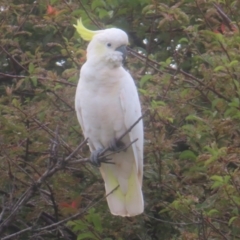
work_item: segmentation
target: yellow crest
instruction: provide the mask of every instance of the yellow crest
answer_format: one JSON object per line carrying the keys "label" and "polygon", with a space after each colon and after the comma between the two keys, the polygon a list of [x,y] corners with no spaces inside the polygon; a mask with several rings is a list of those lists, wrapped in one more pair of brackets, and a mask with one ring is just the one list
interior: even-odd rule
{"label": "yellow crest", "polygon": [[97,31],[92,31],[86,28],[83,24],[81,19],[80,19],[78,20],[77,21],[77,25],[73,25],[76,29],[77,31],[83,39],[87,41],[91,41],[94,35],[96,35],[96,34],[101,32],[101,30]]}

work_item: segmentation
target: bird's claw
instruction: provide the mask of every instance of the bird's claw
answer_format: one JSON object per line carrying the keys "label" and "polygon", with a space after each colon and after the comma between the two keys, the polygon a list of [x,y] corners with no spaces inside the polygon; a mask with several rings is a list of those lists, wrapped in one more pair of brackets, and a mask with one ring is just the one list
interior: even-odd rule
{"label": "bird's claw", "polygon": [[115,138],[110,142],[109,146],[109,150],[113,152],[119,152],[125,148],[125,144],[121,141],[117,141]]}
{"label": "bird's claw", "polygon": [[103,149],[99,149],[97,150],[96,150],[91,153],[90,160],[93,165],[97,167],[100,167],[101,165],[101,160],[99,158],[101,154],[103,151]]}
{"label": "bird's claw", "polygon": [[[112,160],[102,156],[100,156],[104,153],[105,149],[103,148],[100,149],[96,150],[91,153],[90,160],[93,165],[97,167],[100,167],[102,162],[103,163],[114,164],[114,163],[109,161]],[[114,152],[119,152],[125,149],[125,145],[122,141],[118,141],[114,138],[110,143],[108,147],[108,150]]]}
{"label": "bird's claw", "polygon": [[92,152],[90,157],[90,161],[94,166],[99,167],[101,166],[101,162],[102,163],[115,164],[109,161],[113,160],[111,158],[107,158],[100,155],[103,153],[104,149],[99,149],[97,150],[96,150]]}

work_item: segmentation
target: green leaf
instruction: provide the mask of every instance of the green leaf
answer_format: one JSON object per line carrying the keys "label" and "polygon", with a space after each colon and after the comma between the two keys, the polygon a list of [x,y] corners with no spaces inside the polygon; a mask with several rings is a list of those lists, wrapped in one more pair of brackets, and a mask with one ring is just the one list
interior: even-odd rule
{"label": "green leaf", "polygon": [[141,79],[139,85],[141,89],[145,84],[147,82],[151,79],[152,79],[152,75],[148,74],[146,75],[144,75]]}
{"label": "green leaf", "polygon": [[52,5],[58,2],[60,0],[50,0],[50,4]]}
{"label": "green leaf", "polygon": [[214,182],[211,186],[212,189],[218,188],[224,185],[223,182],[215,181],[217,182]]}
{"label": "green leaf", "polygon": [[215,34],[214,32],[216,40],[220,42],[222,44],[226,43],[225,42],[225,38],[224,40],[225,36],[222,34]]}
{"label": "green leaf", "polygon": [[70,221],[66,224],[69,226],[71,226],[71,227],[74,232],[83,231],[87,229],[88,228],[88,224],[83,222],[82,220],[77,220],[75,221]]}
{"label": "green leaf", "polygon": [[204,119],[201,118],[195,115],[188,115],[185,119],[188,121],[193,121],[193,120],[197,121],[204,122]]}
{"label": "green leaf", "polygon": [[232,196],[233,201],[239,205],[240,205],[240,197],[236,196]]}
{"label": "green leaf", "polygon": [[[75,16],[79,18],[79,16],[83,16],[82,15],[83,10],[81,9],[75,9],[77,10],[73,10],[71,13],[72,16]],[[74,24],[76,24],[75,21]]]}
{"label": "green leaf", "polygon": [[211,176],[210,179],[216,181],[223,182],[223,177],[222,176],[214,175],[215,176]]}
{"label": "green leaf", "polygon": [[68,44],[68,38],[67,38],[63,36],[62,38],[64,39],[67,44]]}
{"label": "green leaf", "polygon": [[228,223],[229,227],[233,222],[233,221],[237,219],[239,217],[235,216],[231,218],[230,219]]}
{"label": "green leaf", "polygon": [[[171,123],[173,123],[174,119],[170,117],[167,117],[167,120]],[[165,104],[165,103],[164,102],[164,104]]]}
{"label": "green leaf", "polygon": [[99,18],[102,19],[106,17],[109,17],[109,15],[108,11],[102,8],[101,9],[100,8],[98,12],[99,14]]}
{"label": "green leaf", "polygon": [[98,214],[94,214],[91,218],[91,219],[96,230],[101,233],[103,231],[100,217]]}
{"label": "green leaf", "polygon": [[239,82],[235,79],[233,80],[235,85],[238,90],[239,88]]}
{"label": "green leaf", "polygon": [[31,75],[33,73],[35,68],[33,63],[31,62],[28,67],[28,70]]}
{"label": "green leaf", "polygon": [[36,87],[38,82],[37,79],[37,78],[38,77],[34,76],[30,78],[32,83],[33,83],[33,86]]}
{"label": "green leaf", "polygon": [[68,77],[68,81],[73,83],[77,83],[78,79],[78,77],[77,76],[73,76],[69,78]]}
{"label": "green leaf", "polygon": [[93,233],[89,232],[85,233],[82,233],[78,235],[77,240],[88,239],[90,240],[91,239],[95,240],[99,238],[95,237],[95,235]]}
{"label": "green leaf", "polygon": [[13,97],[12,102],[13,106],[18,107],[20,106],[20,103],[18,99],[14,98]]}
{"label": "green leaf", "polygon": [[217,105],[222,103],[224,101],[222,99],[218,98],[217,98],[213,100],[212,103],[212,108],[215,108]]}
{"label": "green leaf", "polygon": [[188,43],[188,39],[186,38],[181,38],[179,41],[180,45],[182,43]]}
{"label": "green leaf", "polygon": [[228,175],[227,175],[223,177],[224,183],[226,183],[226,184],[230,182],[228,181],[232,178]]}
{"label": "green leaf", "polygon": [[206,213],[208,214],[206,215],[211,216],[215,214],[219,213],[220,212],[216,209],[212,209]]}
{"label": "green leaf", "polygon": [[173,201],[171,205],[172,205],[172,207],[178,210],[179,208],[182,204],[177,200],[176,200],[174,201]]}
{"label": "green leaf", "polygon": [[76,224],[74,221],[68,221],[66,225],[68,226],[72,226]]}
{"label": "green leaf", "polygon": [[234,98],[231,103],[227,104],[231,107],[235,107],[238,108],[240,104],[239,99],[240,98]]}
{"label": "green leaf", "polygon": [[184,97],[188,95],[186,94],[189,94],[189,89],[183,89],[185,90],[181,91],[180,95],[182,96],[180,97]]}
{"label": "green leaf", "polygon": [[234,106],[234,108],[232,107],[230,108],[228,108],[224,113],[224,117],[230,117],[228,116],[233,117],[236,113],[237,115],[237,110]]}
{"label": "green leaf", "polygon": [[232,67],[238,64],[238,61],[236,60],[231,61],[228,65],[230,67]]}
{"label": "green leaf", "polygon": [[138,89],[139,93],[144,94],[142,95],[147,95],[147,91],[143,89]]}
{"label": "green leaf", "polygon": [[57,83],[54,88],[54,90],[60,89],[64,88],[61,84]]}
{"label": "green leaf", "polygon": [[166,104],[166,103],[162,101],[157,101],[153,100],[151,101],[151,105],[154,109],[155,108],[159,106],[165,106]]}
{"label": "green leaf", "polygon": [[171,64],[172,62],[172,57],[171,57],[167,58],[167,60],[165,62],[167,66]]}
{"label": "green leaf", "polygon": [[98,0],[94,0],[91,5],[91,9],[94,10],[96,9],[94,8],[101,7],[106,7],[104,5],[104,1]]}
{"label": "green leaf", "polygon": [[75,225],[75,226],[72,227],[73,231],[75,232],[84,231],[82,230],[87,230],[88,228],[88,224],[83,222],[84,221],[79,220]]}
{"label": "green leaf", "polygon": [[186,159],[195,161],[197,156],[190,150],[186,150],[184,151],[180,154],[179,158],[182,160]]}
{"label": "green leaf", "polygon": [[41,122],[45,119],[46,113],[47,112],[43,111],[38,113],[38,117]]}
{"label": "green leaf", "polygon": [[214,72],[218,72],[226,69],[225,68],[224,66],[216,66],[218,67],[214,68]]}

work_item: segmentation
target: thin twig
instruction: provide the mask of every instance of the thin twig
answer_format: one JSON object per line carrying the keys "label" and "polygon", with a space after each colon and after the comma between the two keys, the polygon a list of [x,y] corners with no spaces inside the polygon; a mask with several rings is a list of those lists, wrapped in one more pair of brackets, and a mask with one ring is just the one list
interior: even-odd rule
{"label": "thin twig", "polygon": [[0,46],[0,47],[6,54],[9,58],[13,60],[16,64],[27,72],[28,72],[27,68],[26,68],[13,57],[4,47]]}
{"label": "thin twig", "polygon": [[[142,115],[142,116],[137,119],[132,125],[132,126],[129,127],[128,130],[127,130],[121,135],[116,140],[116,142],[120,142],[135,126],[141,121],[148,111],[147,111],[143,114]],[[101,152],[100,157],[104,155],[110,148],[111,147],[108,147],[106,148]]]}
{"label": "thin twig", "polygon": [[144,215],[150,218],[160,222],[167,223],[172,225],[185,226],[192,225],[196,225],[200,223],[201,222],[193,222],[185,223],[173,222],[165,220],[158,218],[153,217],[145,213]]}
{"label": "thin twig", "polygon": [[221,17],[225,25],[232,31],[234,31],[237,27],[233,24],[231,20],[227,15],[220,7],[220,6],[215,3],[213,3],[214,6]]}
{"label": "thin twig", "polygon": [[71,220],[73,220],[77,218],[83,214],[89,209],[93,207],[99,203],[104,199],[106,198],[116,190],[119,186],[118,184],[113,190],[103,197],[97,201],[93,203],[93,201],[86,207],[82,210],[75,214],[69,217],[57,222],[42,228],[34,229],[34,226],[32,226],[17,232],[13,234],[7,236],[1,239],[1,240],[5,240],[9,239],[14,238],[17,236],[18,236],[23,233],[30,231],[37,232],[41,232],[47,230],[54,229],[63,224]]}
{"label": "thin twig", "polygon": [[[138,140],[138,138],[134,140],[130,142],[130,143],[126,145],[122,148],[121,148],[115,152],[116,151],[112,152],[107,153],[109,154],[105,154],[105,155],[100,157],[99,159],[105,159],[100,161],[102,162],[108,163],[113,164],[115,164],[108,161],[111,160],[111,159],[108,160],[106,158],[119,152],[125,151],[134,143]],[[107,160],[107,161],[105,161],[103,160]]]}
{"label": "thin twig", "polygon": [[[65,79],[57,80],[50,78],[48,78],[40,76],[34,76],[39,80],[41,80],[55,82],[60,83],[62,84],[76,87],[76,84],[69,82]],[[16,75],[8,74],[1,72],[0,71],[0,76],[3,76],[9,78],[14,78],[18,79],[27,78],[30,76],[20,75]]]}
{"label": "thin twig", "polygon": [[[55,173],[60,170],[65,168],[66,163],[72,158],[70,157],[74,156],[79,149],[84,146],[84,145],[87,141],[87,139],[85,139],[77,148],[64,159],[58,160],[56,164],[50,168],[46,169],[46,170],[33,185],[29,186],[28,188],[18,200],[12,208],[13,209],[9,216],[0,224],[0,233],[9,225],[16,215],[19,210],[33,197],[35,192],[39,189],[42,184],[45,183],[47,178],[49,178]],[[125,131],[117,140],[118,141],[119,141],[125,136],[136,126],[146,113],[146,111],[142,116],[138,118],[136,122]],[[65,222],[76,217],[77,217],[83,213],[82,211],[79,213],[74,215],[67,219],[61,221],[55,224],[53,224],[47,227],[41,228],[41,232],[51,227],[53,227]],[[81,162],[86,162],[86,160],[84,159],[80,159]],[[105,152],[109,150],[109,148],[107,148],[103,151]],[[36,123],[37,122],[39,121],[35,119]],[[53,134],[51,129],[51,134],[55,135]],[[29,230],[33,228],[27,228]],[[58,139],[60,139],[59,136]]]}
{"label": "thin twig", "polygon": [[87,143],[88,139],[89,138],[86,138],[72,153],[67,157],[65,159],[66,162],[70,160],[83,146]]}
{"label": "thin twig", "polygon": [[82,0],[78,0],[79,4],[80,2],[81,7],[85,12],[90,20],[100,29],[101,29],[101,28],[98,22],[97,22],[92,18],[87,10],[84,5],[81,1]]}

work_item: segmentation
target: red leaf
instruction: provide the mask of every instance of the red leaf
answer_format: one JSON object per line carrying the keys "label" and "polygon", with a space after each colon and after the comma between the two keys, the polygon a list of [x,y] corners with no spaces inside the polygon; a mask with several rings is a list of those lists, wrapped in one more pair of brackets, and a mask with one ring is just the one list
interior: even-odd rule
{"label": "red leaf", "polygon": [[59,203],[59,206],[63,208],[77,209],[80,203],[81,199],[81,197],[77,197],[76,199],[75,197],[75,201],[74,199],[70,204],[66,202],[63,202]]}
{"label": "red leaf", "polygon": [[71,205],[65,202],[61,202],[63,203],[59,203],[59,206],[63,208],[70,208],[71,206]]}
{"label": "red leaf", "polygon": [[75,201],[74,200],[71,204],[72,209],[73,208],[76,208],[77,206],[77,202]]}
{"label": "red leaf", "polygon": [[58,11],[50,5],[48,5],[47,10],[47,15],[52,16],[54,16],[58,14]]}
{"label": "red leaf", "polygon": [[213,30],[214,33],[219,34],[221,33],[217,30]]}
{"label": "red leaf", "polygon": [[233,29],[230,29],[234,32],[238,32],[238,28],[232,24],[231,27]]}
{"label": "red leaf", "polygon": [[220,28],[222,33],[225,33],[226,26],[223,24],[221,24]]}

